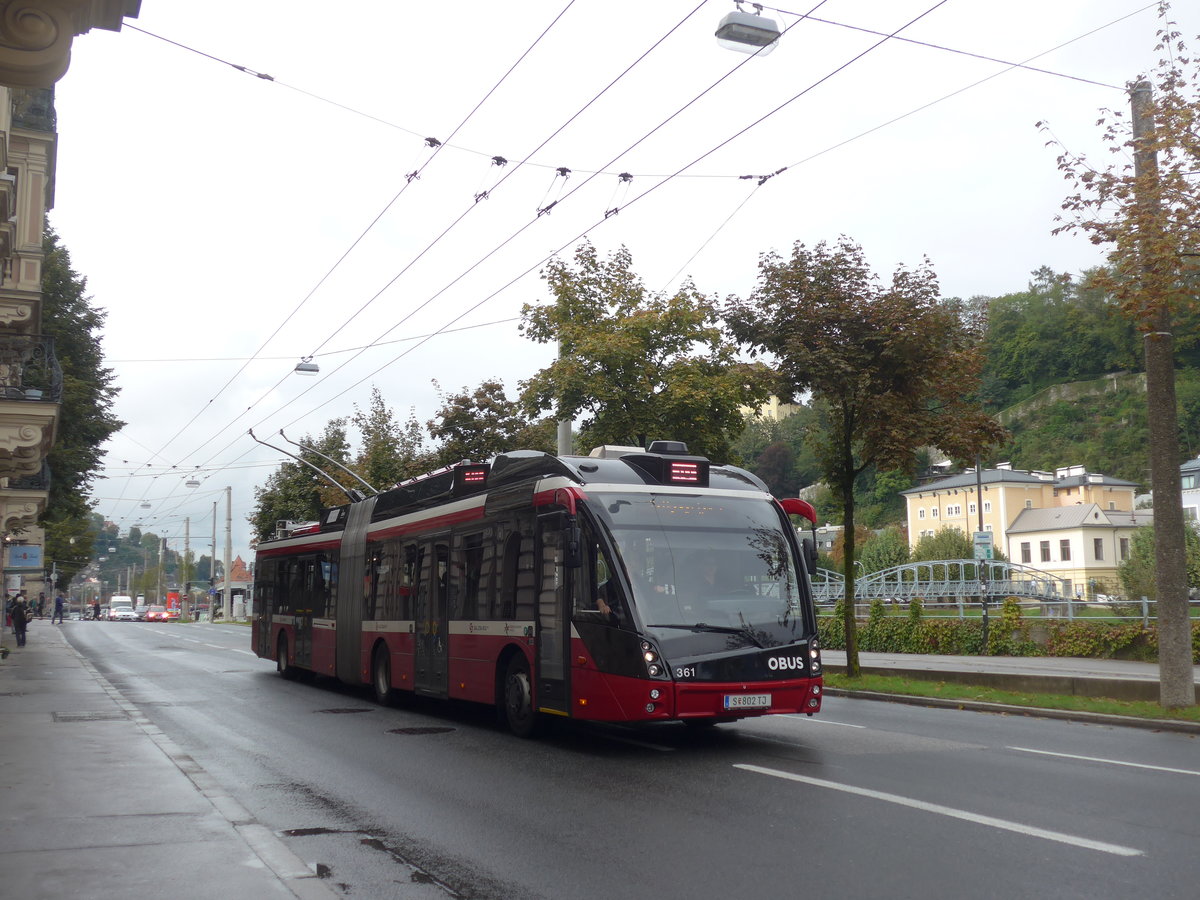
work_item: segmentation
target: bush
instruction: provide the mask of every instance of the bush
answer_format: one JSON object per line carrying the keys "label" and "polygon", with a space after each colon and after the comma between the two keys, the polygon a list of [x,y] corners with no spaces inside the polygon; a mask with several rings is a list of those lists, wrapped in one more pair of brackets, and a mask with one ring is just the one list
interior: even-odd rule
{"label": "bush", "polygon": [[[1001,605],[998,617],[992,617],[989,623],[988,651],[991,655],[1114,658],[1155,661],[1157,657],[1157,630],[1138,623],[1118,624],[1082,621],[1056,621],[1048,624],[1045,645],[1040,644],[1031,637],[1029,623],[1023,619],[1018,601],[1007,597]],[[913,600],[906,617],[888,616],[883,601],[877,600],[872,603],[866,622],[859,621],[858,638],[860,651],[957,655],[981,655],[983,651],[982,621],[978,619],[924,618],[921,601]],[[833,616],[818,616],[819,631],[823,648],[844,650],[843,601],[835,605]],[[1192,654],[1194,663],[1200,664],[1200,620],[1192,623]]]}

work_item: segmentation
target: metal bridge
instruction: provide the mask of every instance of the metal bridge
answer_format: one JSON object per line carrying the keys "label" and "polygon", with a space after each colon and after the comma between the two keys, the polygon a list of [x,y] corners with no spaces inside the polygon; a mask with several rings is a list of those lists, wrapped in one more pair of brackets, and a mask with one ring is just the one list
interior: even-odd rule
{"label": "metal bridge", "polygon": [[[875,599],[906,602],[915,597],[925,602],[957,602],[982,596],[995,600],[1011,596],[1023,600],[1058,602],[1071,600],[1065,580],[1038,569],[1009,562],[959,559],[910,563],[882,570],[857,578],[855,582],[855,604],[869,603]],[[845,595],[844,575],[825,569],[817,569],[812,581],[814,600],[819,603],[834,603]]]}

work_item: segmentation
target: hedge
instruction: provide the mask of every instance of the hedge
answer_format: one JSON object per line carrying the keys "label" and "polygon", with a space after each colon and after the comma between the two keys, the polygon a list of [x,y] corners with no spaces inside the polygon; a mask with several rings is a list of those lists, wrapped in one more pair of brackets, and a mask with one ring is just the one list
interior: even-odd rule
{"label": "hedge", "polygon": [[[987,651],[989,655],[1109,658],[1157,661],[1157,627],[1140,623],[1111,623],[1079,621],[1038,621],[1036,637],[1030,623],[1023,619],[1020,604],[1014,597],[1002,601],[998,616],[991,616]],[[925,618],[920,600],[913,599],[906,617],[888,616],[882,599],[872,602],[867,620],[857,620],[858,650],[873,652],[957,655],[981,655],[983,651],[983,629],[981,619]],[[818,621],[822,646],[832,649],[845,649],[843,603],[839,600],[832,616],[820,616]],[[1200,665],[1200,620],[1192,623],[1192,662]]]}

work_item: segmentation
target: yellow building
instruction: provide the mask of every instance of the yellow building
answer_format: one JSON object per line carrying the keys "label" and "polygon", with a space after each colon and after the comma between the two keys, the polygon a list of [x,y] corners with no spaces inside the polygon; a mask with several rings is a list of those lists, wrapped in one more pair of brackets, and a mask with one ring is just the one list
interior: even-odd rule
{"label": "yellow building", "polygon": [[1103,512],[1132,512],[1138,486],[1134,483],[1086,471],[1081,465],[1061,468],[1054,473],[1014,470],[1004,463],[993,469],[985,469],[977,475],[974,469],[902,491],[906,501],[910,549],[922,536],[931,535],[946,527],[955,527],[968,536],[979,529],[981,496],[983,530],[994,533],[994,546],[1006,549],[1008,530],[1025,510],[1094,505]]}

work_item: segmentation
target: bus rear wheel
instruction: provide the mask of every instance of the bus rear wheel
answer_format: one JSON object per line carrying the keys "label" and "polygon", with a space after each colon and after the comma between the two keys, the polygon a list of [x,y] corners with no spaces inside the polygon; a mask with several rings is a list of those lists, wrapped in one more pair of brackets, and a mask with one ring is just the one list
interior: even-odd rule
{"label": "bus rear wheel", "polygon": [[391,683],[390,660],[390,654],[385,646],[380,646],[374,651],[372,666],[372,680],[376,702],[383,706],[390,706],[394,704],[396,693]]}
{"label": "bus rear wheel", "polygon": [[528,663],[522,654],[518,653],[512,656],[506,666],[500,701],[501,720],[513,734],[519,737],[530,737],[537,731],[538,717],[533,705],[532,684]]}
{"label": "bus rear wheel", "polygon": [[280,633],[277,643],[276,654],[277,671],[284,679],[293,680],[298,677],[298,669],[294,666],[290,665],[288,661],[288,643],[286,634]]}

